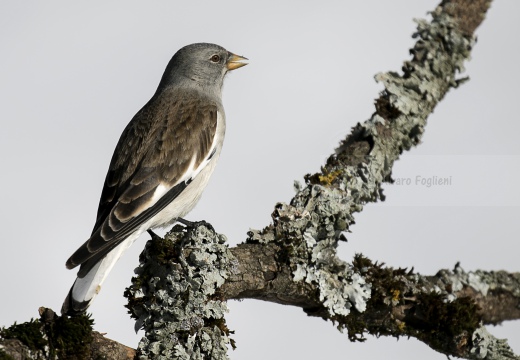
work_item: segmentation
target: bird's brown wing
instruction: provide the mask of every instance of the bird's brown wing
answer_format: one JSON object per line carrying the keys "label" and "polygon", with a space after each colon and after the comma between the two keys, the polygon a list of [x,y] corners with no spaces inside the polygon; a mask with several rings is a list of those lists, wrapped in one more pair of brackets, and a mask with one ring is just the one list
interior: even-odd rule
{"label": "bird's brown wing", "polygon": [[95,227],[91,236],[69,259],[66,264],[68,268],[72,268],[85,263],[80,272],[85,274],[96,262],[169,204],[187,187],[206,159],[211,156],[213,140],[216,134],[218,104],[202,98],[195,93],[176,93],[164,91],[158,96],[153,98],[136,115],[125,129],[114,152],[102,193]]}

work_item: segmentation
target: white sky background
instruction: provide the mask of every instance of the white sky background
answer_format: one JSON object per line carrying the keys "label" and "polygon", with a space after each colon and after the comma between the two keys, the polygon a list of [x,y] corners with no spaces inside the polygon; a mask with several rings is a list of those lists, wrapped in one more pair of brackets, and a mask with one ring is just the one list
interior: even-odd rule
{"label": "white sky background", "polygon": [[[126,124],[154,93],[167,62],[179,47],[195,42],[214,42],[250,59],[250,64],[227,77],[224,93],[228,129],[220,163],[199,205],[187,218],[191,220],[206,219],[234,245],[244,240],[248,229],[267,226],[275,202],[291,200],[294,180],[316,171],[354,124],[367,119],[374,110],[373,102],[382,88],[372,78],[380,71],[399,71],[413,43],[414,18],[423,18],[440,1],[263,1],[252,4],[241,1],[141,2],[1,1],[0,6],[0,96],[2,129],[0,133],[2,246],[0,252],[1,326],[36,318],[39,305],[59,310],[76,274],[63,266],[68,256],[88,238],[93,226],[102,185],[114,147]],[[472,81],[449,93],[430,117],[422,145],[404,154],[394,168],[394,178],[411,178],[412,185],[384,185],[387,202],[367,205],[357,217],[347,244],[341,244],[340,255],[349,262],[356,251],[392,266],[412,267],[422,274],[433,274],[460,261],[465,271],[478,269],[519,271],[517,225],[520,212],[517,180],[520,174],[520,156],[518,112],[520,1],[496,0],[478,34],[479,39],[466,70]],[[237,350],[229,353],[232,359],[302,359],[351,358],[374,359],[446,359],[416,340],[369,337],[366,343],[352,343],[330,323],[306,316],[300,309],[250,300],[230,303],[229,327],[236,331]],[[144,235],[117,264],[92,307],[97,330],[134,348],[142,334],[136,335],[124,305],[123,291],[128,285],[148,235]],[[513,322],[489,329],[499,337],[508,337],[515,351],[520,352],[520,322]],[[414,185],[415,177],[452,177],[452,185],[427,187]]]}

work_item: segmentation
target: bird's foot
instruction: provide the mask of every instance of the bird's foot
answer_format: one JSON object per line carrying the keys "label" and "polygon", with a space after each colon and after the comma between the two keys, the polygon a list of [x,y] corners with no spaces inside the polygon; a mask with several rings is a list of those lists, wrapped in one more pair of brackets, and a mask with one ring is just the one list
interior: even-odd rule
{"label": "bird's foot", "polygon": [[177,222],[178,222],[184,225],[189,228],[194,228],[198,226],[203,225],[207,227],[209,229],[213,231],[215,231],[212,225],[204,220],[194,222],[181,218],[177,218]]}
{"label": "bird's foot", "polygon": [[152,239],[153,240],[157,240],[162,238],[150,229],[147,230],[147,231],[150,235]]}

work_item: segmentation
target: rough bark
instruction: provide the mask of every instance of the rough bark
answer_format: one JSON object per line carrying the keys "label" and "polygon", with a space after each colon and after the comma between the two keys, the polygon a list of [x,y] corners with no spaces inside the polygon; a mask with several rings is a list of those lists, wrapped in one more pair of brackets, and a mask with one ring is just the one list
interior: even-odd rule
{"label": "rough bark", "polygon": [[[377,267],[381,271],[403,274],[394,277],[394,289],[401,288],[400,293],[431,293],[432,289],[450,294],[455,298],[471,298],[477,306],[477,311],[483,323],[495,325],[504,321],[520,319],[520,273],[510,273],[503,271],[484,271],[466,272],[457,265],[454,270],[443,269],[433,276],[423,276],[401,269],[384,268],[373,264],[369,267],[373,272]],[[226,299],[256,299],[300,307],[310,312],[320,306],[320,302],[315,299],[317,288],[311,284],[306,283],[302,284],[294,282],[292,273],[288,265],[276,260],[275,255],[281,252],[278,246],[273,244],[264,245],[256,244],[241,244],[231,250],[238,262],[238,271],[230,276],[218,291],[221,296]],[[394,305],[388,304],[387,312],[392,313],[397,319],[404,320],[404,314],[412,308],[413,299],[408,298],[406,304]],[[381,297],[390,296],[384,291],[384,284],[372,291],[381,291],[377,296]],[[391,293],[392,298],[398,299],[401,294]]]}
{"label": "rough bark", "polygon": [[[72,356],[66,358],[71,359],[75,358],[85,360],[90,359],[94,360],[99,359],[128,360],[134,359],[135,354],[135,350],[113,340],[106,338],[98,332],[94,331],[92,333],[92,338],[91,351],[87,358],[76,357]],[[18,339],[0,339],[0,359],[28,360],[29,359],[49,359],[47,353],[35,351]]]}
{"label": "rough bark", "polygon": [[89,317],[84,315],[72,318],[58,316],[55,312],[50,309],[42,307],[38,310],[41,318],[20,324],[15,324],[8,328],[0,329],[0,359],[4,360],[13,359],[19,360],[38,359],[67,359],[71,360],[102,359],[129,360],[135,358],[135,350],[117,342],[106,338],[98,332],[92,330],[93,321]]}

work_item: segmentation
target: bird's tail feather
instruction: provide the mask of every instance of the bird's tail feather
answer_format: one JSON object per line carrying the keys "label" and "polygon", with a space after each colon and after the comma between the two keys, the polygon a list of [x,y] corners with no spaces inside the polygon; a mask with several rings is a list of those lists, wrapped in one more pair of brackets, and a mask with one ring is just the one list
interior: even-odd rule
{"label": "bird's tail feather", "polygon": [[111,251],[96,264],[82,277],[78,276],[70,290],[63,304],[61,311],[62,315],[77,315],[85,312],[94,298],[99,292],[106,277],[122,254],[128,249],[139,236],[141,232],[136,232],[131,235],[115,248]]}

